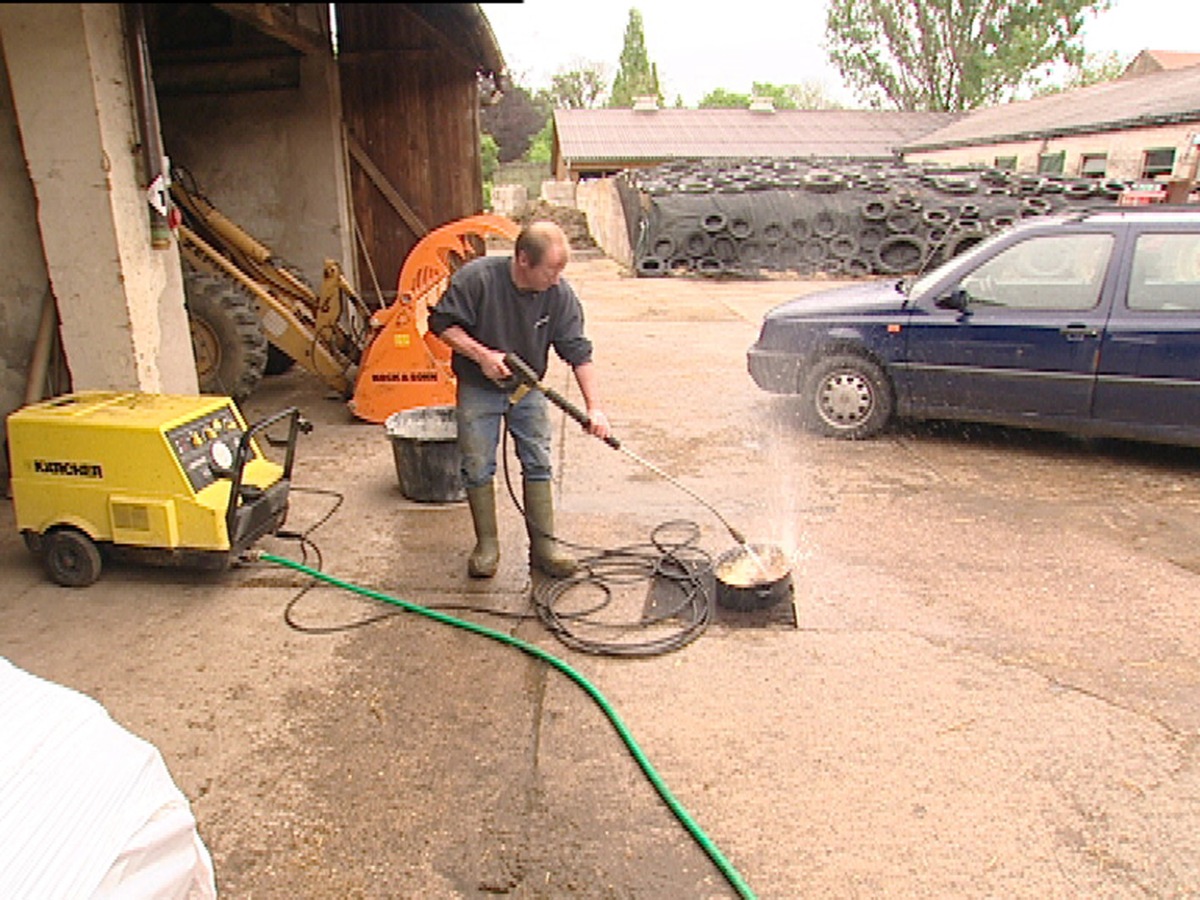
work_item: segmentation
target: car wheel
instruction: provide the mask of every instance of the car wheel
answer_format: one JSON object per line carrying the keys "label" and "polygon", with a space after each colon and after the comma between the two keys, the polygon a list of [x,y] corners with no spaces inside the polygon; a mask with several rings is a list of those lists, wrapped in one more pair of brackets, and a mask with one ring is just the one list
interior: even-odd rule
{"label": "car wheel", "polygon": [[893,401],[891,386],[882,369],[868,358],[854,354],[842,354],[822,358],[812,368],[806,377],[803,391],[807,412],[807,424],[823,435],[848,439],[863,439],[878,433],[886,424],[892,415]]}
{"label": "car wheel", "polygon": [[102,565],[101,557],[98,547],[86,534],[73,528],[62,528],[47,535],[43,543],[43,558],[50,577],[58,584],[69,587],[85,587],[95,582],[99,576]]}

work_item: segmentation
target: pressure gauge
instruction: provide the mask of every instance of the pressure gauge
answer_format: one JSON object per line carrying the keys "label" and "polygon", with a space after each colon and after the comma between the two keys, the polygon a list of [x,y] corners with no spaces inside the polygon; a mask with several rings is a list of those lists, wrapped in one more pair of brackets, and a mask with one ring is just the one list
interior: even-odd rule
{"label": "pressure gauge", "polygon": [[225,476],[231,473],[234,462],[234,455],[227,443],[221,440],[216,440],[210,445],[209,452],[210,465],[215,474],[219,476]]}

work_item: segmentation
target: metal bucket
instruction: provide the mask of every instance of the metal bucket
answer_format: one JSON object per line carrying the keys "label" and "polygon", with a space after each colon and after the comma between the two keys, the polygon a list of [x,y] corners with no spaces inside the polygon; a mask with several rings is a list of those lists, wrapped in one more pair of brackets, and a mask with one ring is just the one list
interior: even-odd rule
{"label": "metal bucket", "polygon": [[[781,547],[773,544],[750,544],[735,547],[718,557],[713,567],[715,578],[715,592],[717,604],[723,608],[740,611],[747,611],[767,609],[792,596],[794,589],[789,560]],[[753,554],[747,551],[746,546],[753,550]]]}
{"label": "metal bucket", "polygon": [[418,502],[446,503],[464,501],[466,493],[461,473],[461,455],[457,443],[457,431],[454,406],[433,406],[400,411],[389,416],[384,424],[392,445],[397,474],[401,491],[405,497]]}

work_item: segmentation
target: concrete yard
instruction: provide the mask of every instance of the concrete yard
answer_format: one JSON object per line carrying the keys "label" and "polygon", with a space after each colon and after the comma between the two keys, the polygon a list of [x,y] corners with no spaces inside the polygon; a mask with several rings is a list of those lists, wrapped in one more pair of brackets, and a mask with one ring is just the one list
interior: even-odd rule
{"label": "concrete yard", "polygon": [[[902,424],[872,442],[846,443],[813,437],[798,427],[795,401],[762,394],[746,375],[745,356],[764,310],[825,282],[633,279],[604,257],[580,256],[566,272],[585,304],[607,411],[622,442],[699,494],[754,541],[779,542],[795,553],[795,620],[745,621],[727,612],[683,650],[630,660],[568,650],[532,614],[524,528],[501,486],[502,566],[493,582],[471,581],[464,570],[473,538],[466,504],[418,504],[403,498],[385,429],[352,420],[343,403],[299,370],[269,380],[242,408],[250,419],[296,404],[316,427],[300,440],[288,529],[308,533],[307,561],[339,578],[425,606],[473,607],[447,612],[516,636],[568,661],[603,693],[671,791],[758,897],[1184,898],[1200,896],[1200,459],[1194,450],[1096,442],[995,428]],[[71,591],[51,584],[19,540],[8,503],[0,511],[0,657],[97,698],[123,726],[156,745],[191,804],[215,864],[220,895],[232,898],[717,898],[736,894],[656,792],[596,703],[564,674],[516,648],[357,595],[262,561],[217,574],[112,566],[92,588]],[[565,422],[556,444],[559,535],[599,549],[645,543],[660,522],[691,519],[713,558],[734,546],[718,519],[684,492]],[[269,537],[259,548],[299,560],[298,541]],[[618,586],[613,603],[641,606],[646,585]],[[578,401],[569,372],[556,363],[547,381]]]}

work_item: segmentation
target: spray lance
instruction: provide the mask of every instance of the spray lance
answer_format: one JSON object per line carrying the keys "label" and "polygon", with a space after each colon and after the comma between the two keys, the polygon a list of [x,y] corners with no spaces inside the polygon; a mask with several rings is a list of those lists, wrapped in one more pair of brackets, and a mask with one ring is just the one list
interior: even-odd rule
{"label": "spray lance", "polygon": [[[513,376],[512,383],[516,386],[512,390],[513,402],[517,402],[530,390],[538,390],[552,403],[585,428],[591,425],[589,416],[554,389],[540,382],[536,374],[526,361],[514,353],[505,353],[504,361]],[[611,434],[602,440],[611,447],[619,450],[638,463],[683,491],[711,512],[727,530],[734,540],[752,556],[756,555],[741,532],[735,528],[710,504],[686,486],[655,465],[632,452],[617,438]]]}

